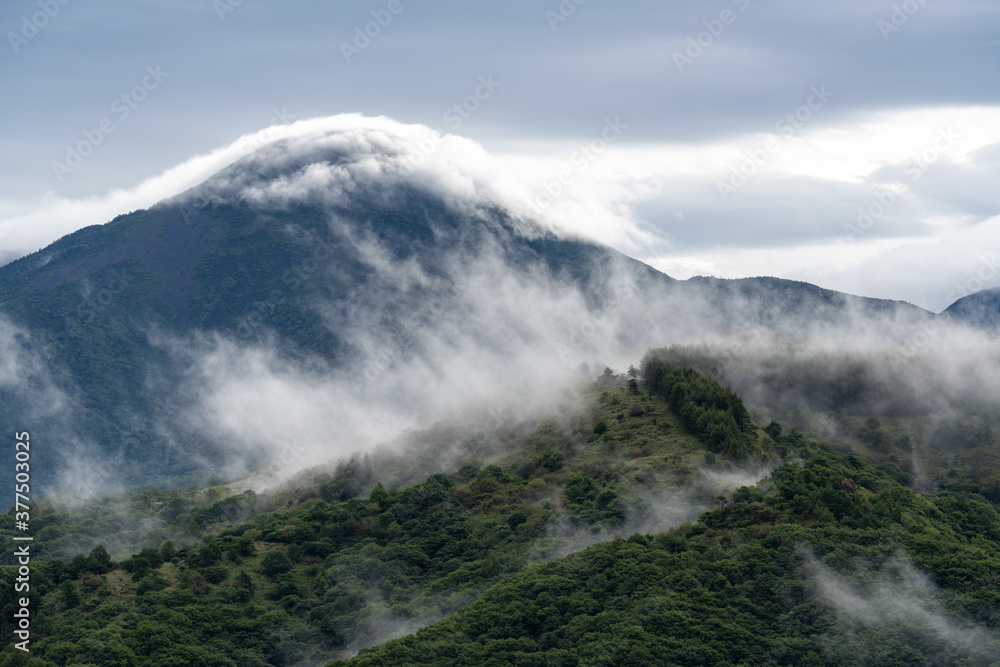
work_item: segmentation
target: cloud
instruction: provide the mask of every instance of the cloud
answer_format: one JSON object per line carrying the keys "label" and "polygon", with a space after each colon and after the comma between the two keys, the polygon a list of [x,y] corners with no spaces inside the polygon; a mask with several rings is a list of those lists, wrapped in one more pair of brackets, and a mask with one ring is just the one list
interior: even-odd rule
{"label": "cloud", "polygon": [[[714,195],[711,183],[744,156],[745,145],[675,146],[656,151],[617,142],[620,125],[611,118],[589,143],[565,146],[548,161],[490,155],[474,141],[383,118],[342,115],[271,128],[211,154],[195,158],[127,195],[150,198],[193,185],[173,203],[223,199],[268,208],[306,201],[320,205],[332,236],[355,250],[371,276],[346,302],[311,302],[309,306],[353,353],[348,364],[295,356],[265,335],[251,343],[198,334],[178,339],[159,332],[150,336],[186,369],[187,398],[175,396],[178,419],[157,426],[166,440],[185,441],[172,430],[203,433],[233,450],[238,468],[254,456],[286,456],[295,449],[295,469],[368,448],[403,431],[457,413],[507,406],[540,408],[571,383],[578,364],[599,361],[620,369],[637,361],[647,347],[710,340],[731,345],[723,331],[756,327],[794,333],[806,350],[829,343],[882,351],[907,344],[920,322],[920,312],[872,322],[864,312],[847,318],[834,309],[811,311],[805,319],[792,301],[759,302],[738,284],[715,286],[697,281],[673,291],[610,257],[587,290],[541,270],[526,270],[505,244],[510,234],[600,234],[642,247],[644,237],[659,238],[635,215],[638,204],[653,197]],[[354,204],[375,202],[391,211],[415,188],[443,201],[462,235],[487,228],[470,253],[448,245],[447,232],[435,228],[435,251],[400,259],[350,215]],[[885,163],[912,154],[899,132],[862,158],[853,172],[845,166],[851,151],[866,151],[861,139],[844,149],[850,136],[816,128],[793,136],[768,167],[786,178],[801,176],[861,187]],[[987,162],[994,149],[981,138],[964,140],[948,158],[956,165]],[[888,116],[858,130],[872,138],[895,132],[892,122],[910,119],[909,129],[940,121],[940,115]],[[874,266],[897,240],[873,238],[858,245]],[[842,272],[856,266],[817,241],[816,252],[828,252],[831,266]],[[832,152],[826,169],[810,162],[828,149]],[[986,228],[973,227],[980,247],[988,244]],[[979,112],[969,115],[971,126],[993,116]],[[689,258],[692,265],[714,259],[707,254]],[[687,180],[684,188],[671,184],[670,175]],[[682,211],[677,225],[695,225]],[[547,172],[563,189],[552,188]]]}
{"label": "cloud", "polygon": [[[1000,107],[937,107],[899,108],[824,119],[822,107],[796,128],[781,120],[809,98],[809,88],[803,88],[802,100],[778,109],[757,133],[738,133],[690,143],[621,143],[591,160],[586,170],[573,172],[573,158],[586,144],[533,142],[498,155],[534,183],[536,197],[568,170],[573,179],[550,209],[564,219],[576,218],[580,227],[599,228],[617,215],[631,222],[632,227],[662,242],[628,244],[628,234],[590,234],[678,279],[704,274],[727,278],[767,275],[802,280],[855,294],[905,300],[938,311],[950,304],[949,293],[989,253],[1000,250],[994,228],[1000,200],[985,180],[995,177]],[[720,193],[720,184],[742,183],[734,192]],[[601,212],[591,225],[589,211]],[[998,275],[987,286],[1000,284]]]}
{"label": "cloud", "polygon": [[[193,158],[133,188],[115,190],[105,195],[73,200],[47,195],[33,211],[9,215],[0,221],[3,249],[8,260],[35,250],[72,231],[91,224],[102,224],[121,213],[150,206],[192,188],[239,161],[239,172],[231,168],[215,177],[209,190],[217,196],[233,195],[258,203],[323,193],[328,202],[335,192],[349,192],[360,184],[376,184],[385,189],[404,180],[441,196],[455,207],[478,207],[485,202],[503,206],[518,219],[533,217],[532,192],[504,162],[489,155],[480,144],[456,135],[443,134],[423,126],[407,125],[382,117],[345,114],[272,127],[243,137],[226,147]],[[631,241],[632,250],[638,249],[637,242],[655,242],[655,238],[629,217],[590,200],[558,207],[555,211],[538,216],[539,221],[565,234],[602,237],[611,241]],[[344,156],[348,163],[333,165],[323,160],[332,155]],[[581,225],[570,221],[581,210],[588,211]]]}
{"label": "cloud", "polygon": [[471,255],[456,252],[442,263],[444,275],[431,275],[415,262],[398,262],[373,240],[362,241],[363,257],[376,272],[358,298],[346,303],[317,300],[309,304],[351,352],[337,361],[293,354],[275,338],[264,335],[252,342],[207,335],[178,337],[159,332],[150,335],[155,345],[168,351],[183,377],[167,398],[177,403],[172,428],[207,436],[231,455],[235,472],[253,458],[276,460],[290,472],[330,461],[396,438],[406,428],[426,427],[439,420],[459,421],[473,433],[494,414],[502,414],[504,422],[562,406],[565,389],[577,381],[576,368],[583,356],[614,351],[613,341],[621,332],[612,321],[573,348],[571,357],[560,356],[559,345],[575,327],[592,319],[591,309],[581,291],[541,272],[518,273],[506,263],[503,250],[488,244]]}
{"label": "cloud", "polygon": [[807,328],[772,331],[760,326],[713,332],[677,344],[666,353],[678,363],[708,371],[739,393],[746,402],[787,416],[797,411],[827,413],[842,409],[849,414],[896,416],[906,415],[923,419],[948,419],[964,413],[992,409],[1000,400],[1000,361],[995,354],[996,340],[993,334],[944,320],[921,316],[920,312],[891,311],[878,317],[848,310],[836,322],[820,321]]}
{"label": "cloud", "polygon": [[6,317],[0,316],[0,389],[22,395],[17,400],[31,407],[31,415],[39,417],[48,417],[56,414],[65,409],[67,398],[61,390],[57,389],[47,362],[44,350],[37,340],[25,329],[9,321]]}
{"label": "cloud", "polygon": [[741,248],[717,246],[695,253],[685,253],[647,260],[653,266],[675,277],[710,275],[726,278],[769,275],[808,282],[846,293],[885,299],[903,300],[934,312],[941,312],[958,299],[981,290],[1000,286],[1000,242],[1000,215],[945,231],[925,235],[873,239],[859,245],[842,239],[776,247]]}
{"label": "cloud", "polygon": [[[444,143],[448,139],[422,128],[375,127],[357,128],[352,120],[342,119],[343,126],[279,140],[227,169],[184,197],[243,201],[266,209],[306,201],[323,207],[332,238],[356,251],[369,276],[350,299],[336,302],[317,300],[308,305],[351,350],[348,363],[297,358],[266,337],[252,344],[208,336],[166,343],[191,371],[185,382],[193,399],[183,409],[194,429],[231,446],[243,458],[250,452],[281,456],[289,441],[302,451],[294,465],[300,468],[370,448],[407,428],[500,406],[518,413],[530,405],[541,409],[576,380],[573,370],[582,362],[602,361],[620,369],[637,361],[650,346],[708,342],[730,348],[748,327],[783,333],[766,341],[779,354],[788,349],[788,335],[799,347],[798,360],[833,349],[871,359],[883,382],[902,381],[920,401],[927,397],[914,366],[933,373],[932,397],[954,407],[974,388],[971,375],[956,383],[953,372],[963,366],[941,349],[982,349],[989,337],[960,327],[934,328],[928,340],[918,339],[927,315],[913,308],[876,317],[870,313],[817,306],[804,312],[793,296],[761,301],[738,285],[689,284],[675,290],[640,277],[634,267],[612,261],[598,271],[589,290],[537,268],[525,270],[508,246],[494,207],[510,194],[469,165],[464,149],[488,160],[480,148],[455,137],[459,158]],[[355,203],[377,201],[389,211],[407,205],[401,194],[414,184],[444,201],[457,216],[459,232],[435,227],[433,247],[401,258],[351,215]],[[473,246],[451,244],[449,234],[471,234],[483,228],[496,233],[480,235]],[[542,228],[521,225],[518,231],[538,236]],[[430,151],[418,149],[424,139],[438,141]],[[751,398],[760,389],[743,382]],[[920,348],[915,359],[907,346]],[[768,355],[752,347],[741,351]]]}
{"label": "cloud", "polygon": [[[34,489],[59,490],[67,495],[80,497],[93,495],[116,487],[120,480],[113,480],[107,464],[114,460],[114,454],[98,451],[94,444],[78,435],[75,420],[80,402],[78,389],[60,368],[54,357],[39,337],[0,316],[0,400],[5,408],[0,415],[0,425],[9,432],[28,432],[34,448],[31,452],[31,476]],[[4,460],[13,468],[14,451],[4,454]],[[58,443],[58,455],[53,455],[54,443]]]}
{"label": "cloud", "polygon": [[[487,202],[564,235],[599,240],[681,279],[699,274],[733,278],[757,275],[788,277],[865,295],[905,299],[936,310],[946,308],[948,292],[984,251],[1000,250],[990,237],[1000,205],[992,187],[1000,138],[1000,107],[931,107],[872,112],[829,123],[820,107],[795,129],[781,118],[802,108],[812,94],[806,87],[801,100],[775,111],[772,121],[756,134],[738,134],[690,143],[643,143],[630,140],[635,124],[612,116],[593,128],[591,138],[580,141],[534,141],[510,145],[493,156],[474,140],[384,118],[347,114],[277,126],[244,136],[227,147],[196,157],[134,187],[78,200],[49,196],[32,211],[6,215],[0,222],[0,249],[7,258],[30,252],[86,224],[100,224],[123,212],[148,206],[195,186],[222,170],[214,185],[256,203],[323,192],[327,200],[361,186],[374,195],[404,181],[444,197],[452,206],[470,213]],[[746,183],[722,198],[719,184]],[[947,268],[943,275],[920,269],[930,263]],[[344,158],[335,164],[328,160],[337,153]]]}
{"label": "cloud", "polygon": [[616,526],[601,524],[582,526],[572,520],[564,510],[559,497],[552,499],[556,511],[554,517],[547,525],[543,536],[536,540],[529,552],[528,561],[542,562],[562,557],[601,542],[634,534],[653,534],[663,532],[689,521],[694,521],[715,504],[719,495],[727,494],[743,486],[753,486],[770,475],[774,465],[760,464],[740,467],[714,469],[702,468],[696,471],[691,481],[679,488],[675,482],[659,482],[651,484],[659,490],[651,491],[633,483],[627,494],[625,519],[622,525]]}

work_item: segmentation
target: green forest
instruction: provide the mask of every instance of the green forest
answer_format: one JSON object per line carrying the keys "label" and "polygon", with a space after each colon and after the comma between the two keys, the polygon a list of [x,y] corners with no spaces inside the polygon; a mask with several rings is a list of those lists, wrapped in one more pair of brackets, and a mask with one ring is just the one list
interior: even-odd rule
{"label": "green forest", "polygon": [[[302,477],[282,492],[264,495],[230,484],[135,492],[74,506],[48,501],[36,510],[31,582],[31,654],[5,646],[0,665],[58,666],[475,665],[986,665],[1000,662],[1000,520],[995,503],[975,483],[952,484],[924,494],[909,488],[901,467],[886,457],[862,457],[809,438],[778,422],[757,426],[739,396],[709,377],[649,354],[638,370],[606,375],[580,389],[586,409],[524,424],[499,437],[503,447],[471,447],[478,455],[414,483],[391,484],[366,457],[343,461],[335,469]],[[15,567],[8,558],[0,569],[3,637],[12,638]],[[722,491],[723,479],[752,478],[756,469],[764,479]]]}

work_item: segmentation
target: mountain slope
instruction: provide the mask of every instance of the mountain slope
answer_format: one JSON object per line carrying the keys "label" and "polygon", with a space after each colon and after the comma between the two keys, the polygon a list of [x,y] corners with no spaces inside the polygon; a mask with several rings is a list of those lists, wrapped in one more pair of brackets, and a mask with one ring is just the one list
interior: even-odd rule
{"label": "mountain slope", "polygon": [[659,535],[619,539],[511,577],[450,618],[407,637],[361,652],[357,658],[330,664],[360,667],[398,665],[727,665],[750,664],[778,665],[993,664],[1000,659],[994,582],[1000,563],[1000,516],[983,500],[958,494],[923,498],[856,459],[821,446],[778,436],[779,447],[804,462],[780,466],[760,488],[742,488],[697,521]]}
{"label": "mountain slope", "polygon": [[[85,494],[151,483],[190,482],[217,472],[253,469],[275,459],[284,440],[311,441],[308,457],[316,463],[392,436],[422,416],[443,414],[456,400],[494,402],[495,388],[562,376],[582,362],[634,357],[650,345],[744,328],[795,333],[886,315],[918,323],[931,315],[906,304],[852,297],[801,283],[772,279],[676,281],[613,250],[582,240],[565,238],[515,214],[491,197],[488,186],[465,174],[408,168],[406,141],[362,128],[283,140],[264,147],[178,197],[77,232],[0,269],[0,352],[7,361],[0,391],[9,409],[0,414],[0,429],[37,432],[39,488]],[[320,387],[307,398],[293,395],[304,387]],[[365,407],[384,405],[383,414],[369,415]]]}
{"label": "mountain slope", "polygon": [[954,320],[985,329],[994,330],[1000,327],[1000,289],[987,289],[957,300],[945,310],[942,314]]}
{"label": "mountain slope", "polygon": [[[717,424],[743,423],[741,402],[707,379],[666,366],[652,393],[610,376],[589,389],[593,410],[567,420],[564,414],[538,423],[527,436],[501,437],[490,457],[403,488],[386,489],[357,466],[273,499],[247,522],[221,525],[190,545],[154,542],[116,565],[102,548],[68,562],[33,560],[33,659],[55,664],[146,665],[314,665],[335,654],[409,631],[453,610],[454,614],[412,635],[364,650],[341,665],[592,664],[656,665],[987,664],[998,659],[995,580],[1000,569],[1000,515],[980,497],[962,492],[919,495],[863,461],[773,425],[740,431],[784,460],[760,485],[738,488],[694,521],[699,495],[681,492],[723,443],[694,438],[682,424],[686,414],[698,425],[697,407],[718,405]],[[633,532],[553,561],[553,542],[577,534],[597,540]],[[3,619],[12,619],[14,565],[1,567]],[[224,514],[193,509],[189,520],[213,522]],[[729,463],[707,468],[721,477],[740,478]],[[180,518],[183,503],[170,502],[159,511]],[[0,664],[24,664],[8,645]],[[656,398],[671,376],[670,402]],[[677,497],[688,500],[688,515],[677,511]]]}
{"label": "mountain slope", "polygon": [[[497,443],[479,443],[479,455],[458,468],[405,487],[386,489],[377,470],[404,465],[358,460],[285,494],[259,498],[247,493],[199,506],[186,494],[173,497],[152,493],[123,498],[117,508],[122,523],[144,523],[151,529],[139,554],[109,554],[101,544],[64,563],[37,551],[33,564],[34,655],[53,662],[156,665],[195,661],[199,664],[295,664],[352,652],[434,621],[468,604],[491,585],[530,565],[599,541],[638,530],[659,530],[696,516],[732,485],[721,465],[717,479],[701,471],[705,450],[663,403],[610,376],[586,389],[589,409],[578,415],[559,415],[505,432]],[[43,549],[94,521],[93,512],[51,511],[38,512],[39,540]],[[448,447],[447,432],[430,432],[425,436]],[[12,612],[13,601],[5,592],[2,607]],[[0,574],[14,577],[16,564],[9,564]],[[95,503],[98,509],[115,509],[115,503]],[[89,632],[95,619],[104,630]]]}

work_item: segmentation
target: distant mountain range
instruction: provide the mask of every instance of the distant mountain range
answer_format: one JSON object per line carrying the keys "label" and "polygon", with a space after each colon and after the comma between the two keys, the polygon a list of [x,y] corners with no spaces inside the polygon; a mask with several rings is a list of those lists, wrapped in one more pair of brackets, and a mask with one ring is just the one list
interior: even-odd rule
{"label": "distant mountain range", "polygon": [[[40,443],[36,463],[44,488],[79,493],[131,485],[185,483],[219,470],[239,445],[238,426],[219,425],[205,409],[223,404],[216,382],[223,372],[213,365],[225,351],[237,368],[226,367],[228,387],[254,392],[246,349],[269,351],[262,364],[288,363],[320,385],[332,378],[367,402],[405,395],[409,408],[420,409],[422,379],[447,377],[452,359],[465,359],[473,378],[483,358],[479,389],[497,377],[508,359],[511,372],[553,359],[568,367],[587,360],[636,359],[648,347],[729,332],[849,331],[852,323],[890,321],[905,330],[940,317],[906,303],[857,297],[779,278],[676,280],[605,246],[558,235],[534,221],[520,218],[477,192],[458,194],[418,170],[406,169],[400,146],[333,132],[276,142],[237,162],[185,194],[65,236],[48,247],[0,268],[0,349],[7,371],[0,378],[4,430],[34,430]],[[1000,290],[963,298],[944,312],[947,318],[986,328],[1000,324]],[[376,386],[372,376],[396,379],[397,368],[423,368],[410,384]],[[263,465],[274,451],[260,446],[246,452],[245,466]]]}

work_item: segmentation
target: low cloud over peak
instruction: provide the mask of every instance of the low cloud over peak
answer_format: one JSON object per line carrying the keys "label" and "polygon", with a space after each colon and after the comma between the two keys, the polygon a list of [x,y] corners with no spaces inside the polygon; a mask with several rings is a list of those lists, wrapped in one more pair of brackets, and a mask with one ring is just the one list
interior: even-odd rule
{"label": "low cloud over peak", "polygon": [[[476,141],[421,125],[352,113],[299,121],[244,135],[229,145],[189,160],[133,187],[82,199],[45,198],[32,211],[10,214],[0,221],[0,261],[35,251],[64,234],[194,189],[188,196],[236,197],[260,205],[319,198],[328,203],[345,196],[385,197],[401,183],[431,193],[459,212],[473,214],[484,207],[500,207],[516,220],[539,224],[564,236],[599,241],[682,279],[697,274],[733,278],[765,274],[796,279],[856,294],[905,300],[938,312],[969,291],[963,289],[996,247],[997,201],[985,184],[992,176],[998,142],[995,107],[952,107],[882,110],[844,120],[835,127],[806,105],[811,118],[789,134],[769,125],[756,135],[739,134],[692,144],[635,143],[633,120],[610,114],[577,141],[557,140],[499,144],[491,151]],[[1000,273],[972,283],[986,289],[1000,284]],[[922,270],[931,263],[941,271]]]}
{"label": "low cloud over peak", "polygon": [[148,207],[179,194],[194,199],[236,198],[256,205],[320,198],[328,203],[351,193],[375,194],[404,183],[429,191],[460,211],[473,212],[481,206],[500,206],[517,220],[538,222],[563,235],[593,239],[637,252],[645,246],[665,247],[663,241],[634,222],[626,211],[615,211],[605,207],[584,206],[586,212],[580,216],[581,204],[570,194],[550,207],[551,197],[539,208],[536,191],[516,170],[471,139],[389,119],[350,113],[277,125],[241,137],[226,147],[193,158],[133,187],[81,199],[45,198],[35,210],[0,219],[0,260],[9,261],[38,249],[68,233],[90,224],[102,224],[122,213]]}

